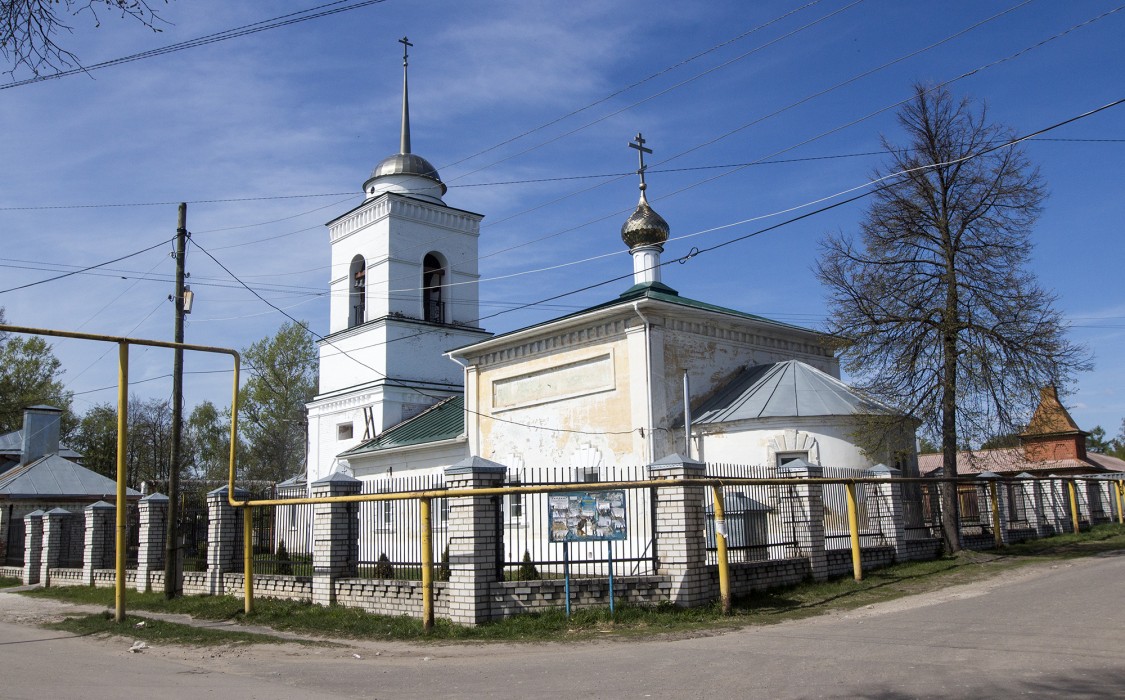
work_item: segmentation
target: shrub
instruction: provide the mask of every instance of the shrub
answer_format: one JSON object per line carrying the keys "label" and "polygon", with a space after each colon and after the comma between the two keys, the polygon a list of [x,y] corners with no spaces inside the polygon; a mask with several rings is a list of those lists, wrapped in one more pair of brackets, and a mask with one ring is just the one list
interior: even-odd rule
{"label": "shrub", "polygon": [[394,568],[388,557],[385,553],[381,553],[378,559],[374,572],[375,578],[386,579],[394,579]]}
{"label": "shrub", "polygon": [[451,573],[449,565],[449,549],[447,545],[443,551],[438,565],[435,572],[434,579],[438,581],[449,581]]}
{"label": "shrub", "polygon": [[532,561],[529,551],[525,549],[519,570],[518,578],[525,581],[534,580],[540,580],[541,576],[536,567]]}
{"label": "shrub", "polygon": [[276,569],[277,574],[282,575],[293,575],[293,568],[290,556],[285,545],[284,540],[279,540],[276,555],[277,564]]}

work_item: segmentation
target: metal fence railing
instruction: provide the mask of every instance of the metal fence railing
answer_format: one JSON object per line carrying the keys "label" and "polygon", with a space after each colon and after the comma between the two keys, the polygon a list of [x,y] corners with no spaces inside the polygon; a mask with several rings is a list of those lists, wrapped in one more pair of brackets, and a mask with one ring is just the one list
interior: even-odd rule
{"label": "metal fence railing", "polygon": [[[355,534],[358,544],[358,576],[362,578],[421,580],[421,542],[419,504],[417,499],[370,501],[345,504],[350,508],[358,508],[358,530]],[[400,493],[444,488],[444,474],[433,474],[405,477],[391,477],[363,482],[361,493],[366,494]],[[436,498],[431,502],[433,559],[440,579],[445,577],[443,563],[447,560],[448,532],[448,499]]]}
{"label": "metal fence railing", "polygon": [[[564,544],[549,541],[548,493],[527,493],[496,497],[503,545],[502,578],[509,580],[564,578]],[[653,493],[651,488],[631,488],[625,490],[625,515],[628,538],[622,541],[569,543],[570,576],[607,576],[610,551],[616,575],[649,575],[656,571],[658,553],[655,548],[653,517]],[[648,480],[647,470],[644,466],[602,467],[529,467],[509,469],[505,486],[535,486],[573,483],[575,491],[597,491],[599,482],[626,482]]]}
{"label": "metal fence railing", "polygon": [[[888,544],[880,524],[890,517],[889,505],[880,494],[880,485],[875,483],[857,483],[856,488],[856,516],[861,547],[881,546]],[[846,489],[844,484],[824,484],[822,493],[826,550],[848,549],[852,546],[848,517]],[[821,477],[828,479],[857,479],[870,477],[872,473],[861,469],[823,467]]]}
{"label": "metal fence railing", "polygon": [[[791,556],[797,541],[793,528],[785,525],[784,509],[788,487],[776,485],[738,485],[722,487],[729,563],[737,563],[781,559]],[[709,478],[775,479],[779,476],[776,466],[757,465],[709,464],[705,475]],[[713,565],[717,563],[717,551],[713,492],[707,490],[706,522],[707,563]]]}

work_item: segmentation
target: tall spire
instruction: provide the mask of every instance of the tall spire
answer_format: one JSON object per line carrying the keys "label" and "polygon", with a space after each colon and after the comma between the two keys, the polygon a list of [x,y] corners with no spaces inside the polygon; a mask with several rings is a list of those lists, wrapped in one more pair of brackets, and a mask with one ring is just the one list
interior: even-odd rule
{"label": "tall spire", "polygon": [[408,49],[414,45],[405,36],[398,42],[403,44],[403,82],[401,134],[399,151],[385,158],[376,166],[363,186],[364,193],[369,200],[386,192],[393,192],[418,198],[438,204],[444,204],[441,197],[448,191],[433,165],[424,158],[411,152],[408,92]]}
{"label": "tall spire", "polygon": [[408,48],[414,45],[409,42],[407,37],[405,36],[398,42],[403,44],[403,86],[401,140],[400,145],[400,153],[409,154],[411,150],[409,120],[408,89]]}

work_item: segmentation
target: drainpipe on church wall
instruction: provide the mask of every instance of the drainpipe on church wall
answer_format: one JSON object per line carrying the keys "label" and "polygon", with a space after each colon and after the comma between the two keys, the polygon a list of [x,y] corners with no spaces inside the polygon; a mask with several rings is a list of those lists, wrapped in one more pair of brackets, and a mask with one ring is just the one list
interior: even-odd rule
{"label": "drainpipe on church wall", "polygon": [[[464,420],[471,456],[480,456],[479,448],[480,428],[474,406],[477,393],[475,383],[476,379],[474,371],[472,379],[474,385],[470,386],[470,379],[469,364],[467,360],[463,360],[451,354],[446,356],[463,368],[464,403],[463,409],[465,414]],[[472,428],[470,431],[470,418],[472,422]]]}
{"label": "drainpipe on church wall", "polygon": [[639,309],[639,303],[634,301],[632,305],[634,311],[642,321],[644,326],[645,361],[646,415],[646,424],[644,428],[646,432],[646,461],[650,464],[655,460],[654,451],[652,418],[652,399],[653,383],[651,373],[651,342],[650,335],[651,325],[649,321]]}

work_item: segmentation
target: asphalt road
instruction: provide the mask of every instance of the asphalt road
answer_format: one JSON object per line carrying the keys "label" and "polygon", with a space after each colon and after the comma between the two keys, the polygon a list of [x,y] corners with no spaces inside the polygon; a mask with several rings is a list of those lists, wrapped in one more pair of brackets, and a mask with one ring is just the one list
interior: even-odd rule
{"label": "asphalt road", "polygon": [[54,697],[91,699],[127,697],[308,699],[331,698],[887,698],[1125,697],[1125,553],[1009,572],[1000,578],[821,618],[686,638],[539,644],[416,645],[360,642],[343,649],[289,645],[215,650],[156,648],[132,655],[127,650],[131,641],[78,638],[29,626],[28,622],[59,612],[58,604],[0,592],[0,697],[13,699]]}

